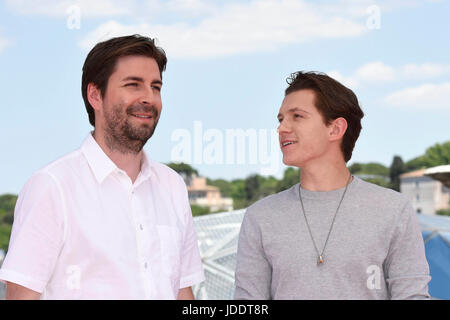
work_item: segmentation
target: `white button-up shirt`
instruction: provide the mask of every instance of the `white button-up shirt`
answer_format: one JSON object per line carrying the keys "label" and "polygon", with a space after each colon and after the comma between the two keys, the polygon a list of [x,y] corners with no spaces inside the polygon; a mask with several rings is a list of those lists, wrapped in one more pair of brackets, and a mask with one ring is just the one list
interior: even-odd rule
{"label": "white button-up shirt", "polygon": [[0,279],[21,285],[41,293],[41,299],[175,299],[180,288],[188,287],[204,280],[204,276],[186,188],[183,180],[176,172],[164,165],[153,161],[144,153],[141,170],[134,184],[125,172],[117,167],[89,134],[81,148],[59,159],[34,174],[27,182],[20,194],[16,205],[12,232],[8,251],[0,272]]}

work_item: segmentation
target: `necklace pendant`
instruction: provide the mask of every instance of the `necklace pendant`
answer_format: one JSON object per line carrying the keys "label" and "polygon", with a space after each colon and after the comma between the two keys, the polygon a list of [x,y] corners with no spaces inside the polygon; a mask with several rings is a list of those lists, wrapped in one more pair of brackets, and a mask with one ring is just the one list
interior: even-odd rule
{"label": "necklace pendant", "polygon": [[324,260],[321,254],[318,259],[318,263],[316,264],[321,265],[323,262],[324,264]]}

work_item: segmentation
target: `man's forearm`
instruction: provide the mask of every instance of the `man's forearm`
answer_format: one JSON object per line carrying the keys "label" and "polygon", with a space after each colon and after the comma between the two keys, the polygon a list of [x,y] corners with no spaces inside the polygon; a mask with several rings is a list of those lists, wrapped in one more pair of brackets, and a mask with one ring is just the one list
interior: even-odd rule
{"label": "man's forearm", "polygon": [[7,282],[6,295],[6,300],[39,300],[41,295],[40,293],[27,288],[12,282]]}

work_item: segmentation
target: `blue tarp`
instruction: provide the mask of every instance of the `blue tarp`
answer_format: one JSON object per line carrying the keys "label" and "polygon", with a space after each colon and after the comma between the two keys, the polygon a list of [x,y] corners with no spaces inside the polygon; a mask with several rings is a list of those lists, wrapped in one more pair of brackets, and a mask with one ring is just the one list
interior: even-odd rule
{"label": "blue tarp", "polygon": [[431,297],[450,300],[450,217],[440,216],[436,216],[418,215],[418,219],[420,223],[425,244],[425,250],[428,263],[430,268],[430,272],[432,279],[429,284],[429,290]]}

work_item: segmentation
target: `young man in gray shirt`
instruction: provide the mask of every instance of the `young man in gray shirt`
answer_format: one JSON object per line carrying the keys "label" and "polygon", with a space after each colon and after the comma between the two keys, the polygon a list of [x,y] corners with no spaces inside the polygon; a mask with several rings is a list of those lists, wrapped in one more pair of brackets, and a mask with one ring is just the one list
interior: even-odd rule
{"label": "young man in gray shirt", "polygon": [[235,299],[426,299],[430,297],[428,291],[429,269],[424,250],[424,245],[416,215],[406,197],[399,193],[364,181],[351,175],[345,164],[350,158],[361,129],[361,119],[364,115],[353,92],[333,79],[323,74],[308,72],[295,72],[289,79],[283,102],[278,115],[280,145],[285,165],[300,167],[300,182],[289,189],[258,201],[247,209],[240,231],[235,278]]}

